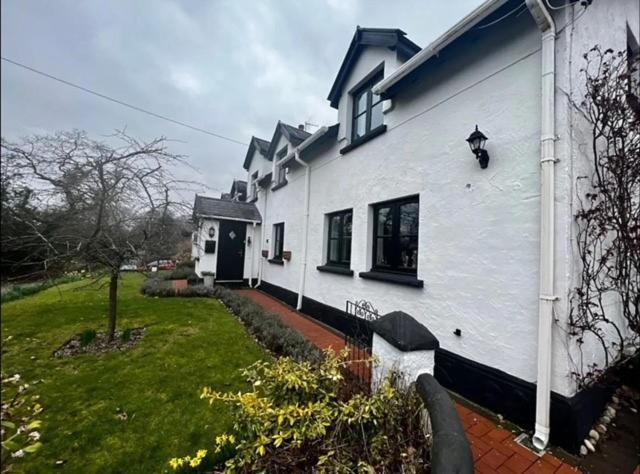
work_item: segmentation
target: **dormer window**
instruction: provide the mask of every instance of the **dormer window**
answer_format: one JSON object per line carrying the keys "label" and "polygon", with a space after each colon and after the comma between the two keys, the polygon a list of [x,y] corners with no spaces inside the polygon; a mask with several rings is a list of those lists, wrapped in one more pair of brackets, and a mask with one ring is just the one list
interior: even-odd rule
{"label": "dormer window", "polygon": [[282,159],[286,157],[288,149],[287,145],[286,145],[276,153],[275,180],[275,184],[272,189],[274,191],[281,188],[287,184],[286,176],[287,172],[287,167],[280,163]]}
{"label": "dormer window", "polygon": [[257,192],[258,180],[258,171],[254,172],[251,177],[250,192],[250,197],[249,201],[253,202],[253,201],[257,200],[258,196]]}
{"label": "dormer window", "polygon": [[372,87],[383,78],[383,72],[379,67],[372,77],[368,78],[364,84],[360,85],[357,90],[352,93],[353,101],[352,140],[357,140],[370,134],[383,125],[382,97],[372,93]]}

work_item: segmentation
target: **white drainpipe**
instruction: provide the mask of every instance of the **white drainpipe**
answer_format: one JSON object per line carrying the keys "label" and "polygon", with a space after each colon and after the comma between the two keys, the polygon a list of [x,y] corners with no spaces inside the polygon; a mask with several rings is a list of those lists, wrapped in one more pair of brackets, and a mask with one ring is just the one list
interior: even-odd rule
{"label": "white drainpipe", "polygon": [[548,445],[550,431],[550,399],[551,391],[553,303],[557,298],[554,294],[554,211],[555,189],[554,185],[555,147],[555,43],[556,28],[553,19],[541,0],[525,0],[542,33],[541,106],[541,203],[539,320],[538,337],[536,411],[535,431],[532,442],[537,449],[542,450]]}
{"label": "white drainpipe", "polygon": [[262,282],[262,276],[264,264],[264,257],[262,257],[262,249],[264,244],[265,238],[264,239],[265,233],[265,227],[267,207],[267,198],[269,193],[267,188],[264,192],[265,195],[264,198],[264,209],[262,217],[261,226],[261,236],[259,245],[260,257],[259,262],[258,277],[258,281],[256,287],[260,286]]}
{"label": "white drainpipe", "polygon": [[251,253],[250,262],[250,266],[249,287],[253,289],[253,278],[254,260],[254,256],[255,250],[254,252],[255,240],[255,233],[256,223],[254,220],[252,227],[251,237],[252,241],[252,246],[250,246],[249,250]]}
{"label": "white drainpipe", "polygon": [[310,184],[310,165],[304,162],[299,155],[300,154],[299,149],[296,149],[294,157],[295,161],[302,165],[305,169],[305,184],[304,207],[303,246],[299,283],[297,305],[297,310],[301,310],[304,292],[307,261],[307,247],[309,218]]}

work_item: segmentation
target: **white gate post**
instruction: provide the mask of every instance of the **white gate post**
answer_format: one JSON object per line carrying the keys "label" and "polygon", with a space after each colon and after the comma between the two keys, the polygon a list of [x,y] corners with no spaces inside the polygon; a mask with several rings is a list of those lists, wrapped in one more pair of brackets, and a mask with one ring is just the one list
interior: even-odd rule
{"label": "white gate post", "polygon": [[439,341],[428,329],[406,313],[400,311],[396,311],[387,314],[372,323],[374,333],[372,347],[372,356],[377,359],[377,364],[373,370],[372,383],[374,387],[393,370],[402,376],[407,384],[415,382],[418,376],[424,372],[433,375],[435,351],[439,346]]}

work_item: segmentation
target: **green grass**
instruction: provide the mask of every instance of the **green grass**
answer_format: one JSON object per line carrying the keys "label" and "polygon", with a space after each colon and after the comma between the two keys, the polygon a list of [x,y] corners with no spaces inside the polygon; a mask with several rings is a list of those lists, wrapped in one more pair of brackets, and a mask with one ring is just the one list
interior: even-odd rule
{"label": "green grass", "polygon": [[[42,415],[42,450],[15,463],[15,471],[33,473],[53,471],[56,460],[67,460],[60,472],[97,473],[152,473],[166,471],[168,458],[195,453],[198,448],[210,448],[213,437],[231,426],[230,413],[222,406],[211,407],[199,398],[200,389],[206,385],[225,391],[236,391],[246,388],[237,371],[261,358],[268,357],[247,334],[243,327],[217,300],[200,298],[147,298],[138,293],[143,276],[128,273],[121,282],[119,304],[119,329],[147,326],[143,341],[127,352],[80,356],[68,359],[54,359],[52,352],[74,335],[88,329],[105,330],[107,323],[107,290],[85,289],[86,282],[77,282],[46,290],[33,296],[2,305],[3,373],[9,374],[19,373],[26,382],[44,379],[35,388],[45,409]],[[126,411],[128,421],[119,420],[116,415]]]}

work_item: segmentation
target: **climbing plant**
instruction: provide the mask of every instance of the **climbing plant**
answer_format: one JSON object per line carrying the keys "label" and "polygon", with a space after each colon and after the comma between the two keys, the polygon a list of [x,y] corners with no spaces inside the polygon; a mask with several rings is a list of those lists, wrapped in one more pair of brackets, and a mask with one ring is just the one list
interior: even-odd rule
{"label": "climbing plant", "polygon": [[[580,265],[578,282],[572,293],[569,320],[570,333],[577,341],[581,356],[574,374],[581,386],[594,381],[608,368],[636,352],[640,341],[640,115],[639,87],[637,73],[638,55],[631,50],[616,52],[596,46],[584,55],[585,67],[581,69],[586,87],[585,97],[579,108],[590,123],[588,154],[590,158],[588,174],[577,177],[576,246]],[[582,347],[589,336],[595,338],[604,352],[604,363],[582,362]]]}

